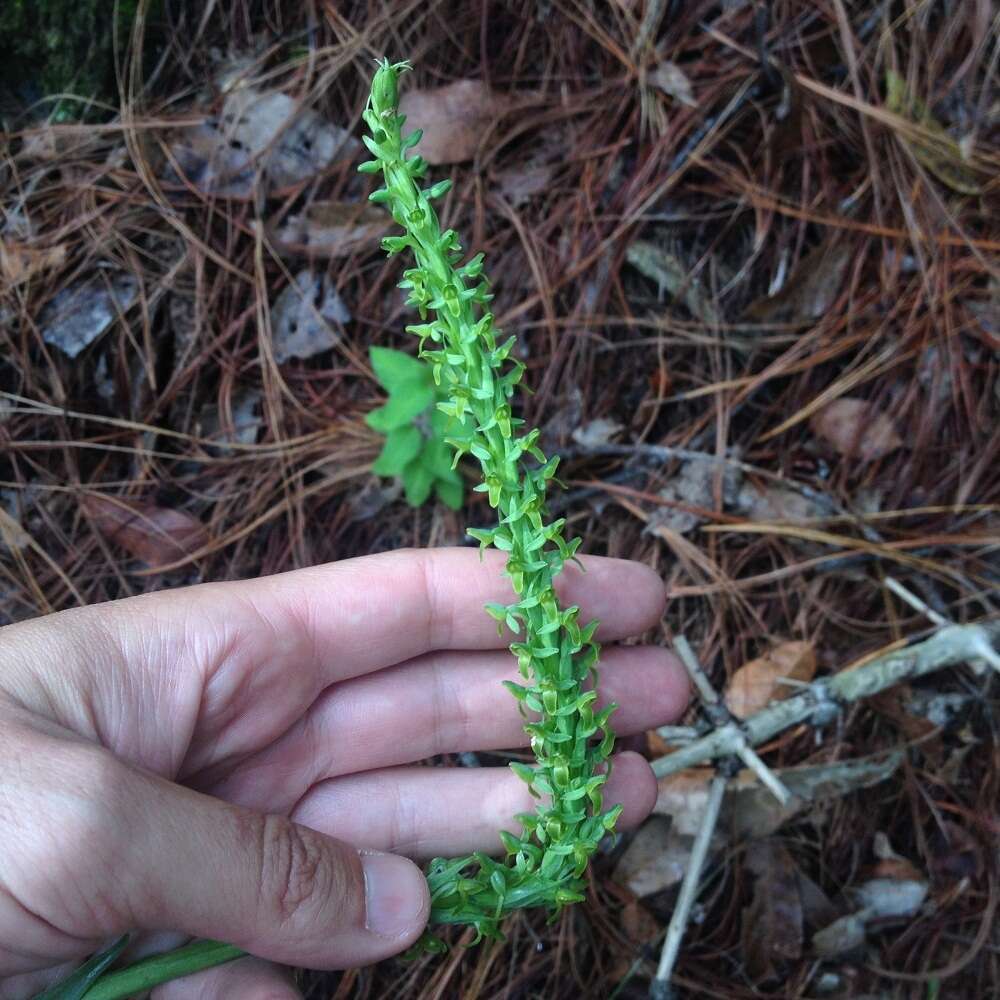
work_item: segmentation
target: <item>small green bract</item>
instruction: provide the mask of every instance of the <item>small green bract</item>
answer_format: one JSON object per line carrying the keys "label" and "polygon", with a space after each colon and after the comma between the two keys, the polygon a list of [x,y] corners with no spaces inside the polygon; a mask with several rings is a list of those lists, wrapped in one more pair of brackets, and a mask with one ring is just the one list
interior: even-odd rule
{"label": "small green bract", "polygon": [[[505,685],[519,702],[537,766],[511,765],[536,797],[545,799],[534,813],[518,815],[523,833],[500,832],[507,858],[502,862],[480,853],[452,860],[434,859],[427,870],[432,902],[431,923],[471,924],[480,937],[500,937],[499,923],[504,914],[519,907],[544,906],[554,915],[566,904],[583,900],[588,860],[615,823],[621,808],[603,809],[602,792],[614,736],[607,722],[614,706],[595,710],[596,665],[600,651],[593,638],[598,622],[580,625],[578,607],[561,608],[552,584],[566,561],[574,558],[580,539],[566,540],[563,520],[546,521],[545,498],[559,461],[541,453],[538,429],[527,430],[511,405],[525,366],[511,356],[516,338],[499,341],[488,306],[490,299],[481,253],[466,261],[455,231],[442,231],[432,202],[447,192],[450,181],[419,188],[428,166],[419,155],[406,155],[420,141],[419,131],[402,136],[403,117],[398,114],[398,78],[409,64],[381,62],[363,118],[371,133],[363,139],[374,159],[358,168],[365,173],[381,173],[386,184],[369,197],[387,207],[403,232],[382,241],[387,253],[411,255],[416,265],[405,271],[401,284],[422,322],[406,329],[419,338],[420,355],[431,367],[434,382],[444,394],[436,409],[449,421],[445,437],[457,456],[471,454],[481,468],[481,491],[497,514],[496,526],[468,531],[484,548],[493,545],[507,554],[506,572],[517,598],[511,605],[489,605],[486,611],[518,637],[511,647],[525,683]],[[426,387],[412,400],[398,403],[401,412],[410,412],[430,394]],[[413,447],[412,435],[393,455],[389,465],[397,466]],[[425,936],[424,947],[441,948],[440,942]]]}
{"label": "small green bract", "polygon": [[[385,445],[372,467],[374,473],[381,476],[401,478],[408,503],[417,507],[427,500],[432,490],[443,503],[455,510],[461,507],[464,494],[463,481],[454,467],[452,450],[445,440],[449,420],[435,405],[441,397],[441,389],[436,385],[429,365],[403,352],[380,347],[370,347],[370,358],[377,378],[389,395],[388,403],[367,414],[366,424],[386,436]],[[464,434],[464,428],[453,429]]]}

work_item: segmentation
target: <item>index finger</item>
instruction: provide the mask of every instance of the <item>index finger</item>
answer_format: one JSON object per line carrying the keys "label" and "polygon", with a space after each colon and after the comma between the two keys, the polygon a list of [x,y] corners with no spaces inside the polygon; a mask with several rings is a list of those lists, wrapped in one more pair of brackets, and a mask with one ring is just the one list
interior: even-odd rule
{"label": "index finger", "polygon": [[[293,572],[243,585],[256,606],[266,602],[273,627],[277,615],[286,622],[286,629],[303,628],[311,634],[325,685],[441,649],[486,649],[506,647],[514,637],[505,628],[499,635],[496,622],[483,611],[488,602],[508,603],[516,599],[510,581],[502,576],[505,561],[502,553],[488,552],[483,559],[474,548],[443,548],[426,550],[401,550]],[[555,582],[563,606],[580,605],[582,622],[600,619],[598,639],[609,642],[642,633],[660,621],[665,605],[665,587],[656,573],[641,563],[603,557],[583,556],[583,570],[569,563]]]}

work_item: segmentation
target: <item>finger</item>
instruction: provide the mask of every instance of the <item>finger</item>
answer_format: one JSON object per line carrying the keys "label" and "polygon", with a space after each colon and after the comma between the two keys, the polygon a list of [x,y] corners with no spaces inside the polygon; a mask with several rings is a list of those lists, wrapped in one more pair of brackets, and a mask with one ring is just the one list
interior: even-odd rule
{"label": "finger", "polygon": [[[255,808],[265,802],[273,811],[286,812],[310,786],[321,780],[351,773],[415,762],[442,753],[507,748],[527,745],[518,703],[502,685],[504,679],[524,683],[509,651],[429,653],[407,663],[337,685],[325,691],[305,716],[274,744],[228,771],[223,779],[214,782],[210,773],[199,777],[199,786],[225,799]],[[686,670],[670,652],[656,647],[609,647],[602,654],[598,705],[619,704],[612,721],[616,733],[626,736],[673,721],[683,712],[689,699]]]}
{"label": "finger", "polygon": [[412,944],[423,930],[430,909],[426,882],[418,868],[406,859],[356,848],[280,817],[243,809],[129,767],[100,748],[51,740],[44,747],[49,767],[60,777],[35,790],[30,785],[19,791],[26,815],[46,816],[55,802],[57,822],[41,825],[45,835],[23,845],[18,869],[3,875],[15,899],[31,899],[31,908],[66,937],[86,932],[110,937],[128,930],[148,931],[169,928],[187,935],[226,941],[259,957],[291,965],[325,969],[367,964],[395,954]]}
{"label": "finger", "polygon": [[295,985],[292,970],[257,958],[247,957],[161,986],[152,991],[151,1000],[238,1000],[299,1000],[301,993]]}
{"label": "finger", "polygon": [[37,971],[11,975],[0,975],[0,1000],[24,1000],[24,998],[32,998],[69,976],[87,955],[88,951],[81,951],[79,957],[71,961]]}
{"label": "finger", "polygon": [[[13,691],[25,707],[111,747],[119,755],[161,774],[174,775],[192,737],[206,747],[186,759],[187,775],[224,756],[236,756],[279,736],[326,686],[438,649],[500,649],[512,636],[498,637],[495,623],[482,611],[485,602],[513,600],[510,583],[502,577],[503,553],[453,548],[391,552],[254,580],[181,589],[60,613],[57,629],[51,619],[38,619],[5,628],[5,662],[0,684]],[[556,580],[563,602],[581,606],[581,620],[601,619],[599,638],[609,641],[640,633],[658,622],[666,600],[662,580],[647,566],[623,560],[584,556],[585,573],[570,563]],[[150,739],[165,713],[173,719],[169,734]],[[38,672],[38,662],[59,663],[59,673]],[[226,741],[215,741],[223,722]]]}
{"label": "finger", "polygon": [[[294,821],[343,840],[419,859],[460,855],[476,851],[497,852],[501,850],[498,830],[519,830],[514,814],[533,811],[536,803],[522,780],[505,768],[453,768],[419,767],[390,769],[332,779],[313,788],[292,812]],[[612,771],[604,790],[605,809],[618,803],[624,807],[618,826],[625,829],[635,826],[648,815],[656,801],[656,781],[646,760],[636,753],[616,754]]]}

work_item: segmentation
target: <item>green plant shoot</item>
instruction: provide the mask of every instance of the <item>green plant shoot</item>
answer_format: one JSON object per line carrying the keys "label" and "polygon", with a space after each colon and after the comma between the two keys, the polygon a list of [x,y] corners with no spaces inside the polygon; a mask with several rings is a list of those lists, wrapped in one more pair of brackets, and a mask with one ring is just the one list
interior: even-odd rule
{"label": "green plant shoot", "polygon": [[367,425],[386,436],[385,445],[371,469],[376,475],[401,478],[408,503],[417,507],[427,500],[432,490],[443,503],[456,510],[462,506],[464,491],[461,475],[453,468],[451,448],[445,442],[448,418],[435,407],[442,395],[440,388],[435,384],[430,366],[404,352],[373,346],[370,350],[370,357],[375,374],[389,396],[387,403],[369,413],[366,418]]}
{"label": "green plant shoot", "polygon": [[[398,113],[398,78],[409,64],[381,62],[363,118],[372,133],[363,140],[375,158],[358,168],[367,173],[381,172],[386,183],[370,199],[386,204],[405,233],[382,241],[389,254],[410,252],[415,260],[401,284],[423,322],[407,329],[420,338],[420,355],[431,367],[433,387],[417,377],[420,362],[400,352],[372,350],[373,367],[391,396],[387,404],[368,418],[389,436],[379,462],[385,471],[400,466],[412,445],[391,444],[393,432],[404,428],[441,393],[436,409],[447,422],[437,427],[455,452],[449,470],[467,453],[480,463],[483,481],[475,490],[485,493],[499,520],[495,527],[468,530],[484,549],[490,544],[507,554],[506,571],[517,598],[511,605],[487,605],[487,613],[517,636],[511,647],[525,684],[505,682],[524,715],[537,766],[510,765],[540,801],[535,813],[518,815],[523,833],[499,832],[507,856],[503,863],[481,853],[458,859],[434,859],[427,869],[432,905],[430,924],[472,924],[480,938],[500,938],[500,920],[513,909],[541,906],[556,915],[565,905],[583,900],[589,859],[617,820],[621,806],[604,810],[602,796],[614,735],[608,723],[614,704],[595,712],[599,648],[593,637],[599,623],[578,624],[578,607],[561,608],[552,584],[567,560],[573,560],[581,539],[565,539],[563,519],[546,523],[545,497],[559,459],[547,459],[538,446],[539,430],[523,431],[524,421],[513,415],[511,403],[525,367],[511,356],[515,337],[499,343],[487,305],[491,299],[480,253],[463,264],[460,244],[453,230],[442,231],[431,202],[448,191],[448,180],[424,189],[417,187],[428,166],[420,157],[405,154],[420,141],[419,131],[402,137],[403,118]],[[86,989],[86,1000],[120,1000],[156,985],[238,958],[243,952],[219,942],[198,941],[169,953],[154,955],[120,971],[107,972],[123,943],[102,954],[35,1000],[77,1000]],[[445,945],[426,934],[420,945],[435,951]]]}
{"label": "green plant shoot", "polygon": [[599,649],[593,638],[598,623],[578,624],[578,607],[561,608],[552,584],[566,561],[574,558],[580,539],[566,540],[563,519],[546,522],[546,491],[555,474],[558,458],[547,459],[538,446],[539,430],[525,430],[524,421],[513,414],[512,401],[525,366],[512,357],[515,337],[500,342],[487,306],[491,299],[480,253],[465,262],[456,232],[441,229],[432,202],[446,193],[451,181],[419,187],[428,166],[419,155],[407,156],[420,139],[419,131],[402,136],[403,117],[398,114],[398,78],[409,64],[381,62],[363,118],[371,133],[363,139],[374,159],[358,168],[365,173],[381,173],[386,184],[369,197],[388,208],[404,233],[382,241],[388,254],[410,254],[416,265],[405,271],[401,285],[422,321],[406,329],[419,338],[420,352],[446,396],[437,409],[469,433],[447,436],[457,459],[468,452],[478,461],[482,474],[481,491],[497,514],[497,526],[468,531],[485,548],[491,544],[507,554],[506,572],[517,598],[512,604],[487,606],[488,613],[517,636],[511,647],[525,684],[506,684],[525,715],[533,713],[526,725],[537,766],[511,765],[542,803],[533,814],[518,815],[523,833],[500,832],[507,858],[502,863],[482,853],[454,860],[436,859],[427,867],[432,901],[431,923],[473,924],[479,937],[500,937],[499,923],[504,914],[519,907],[545,906],[555,915],[565,904],[582,900],[588,862],[603,837],[613,828],[621,808],[603,809],[602,790],[614,737],[607,721],[614,706],[595,712],[596,690],[584,687],[596,674]]}

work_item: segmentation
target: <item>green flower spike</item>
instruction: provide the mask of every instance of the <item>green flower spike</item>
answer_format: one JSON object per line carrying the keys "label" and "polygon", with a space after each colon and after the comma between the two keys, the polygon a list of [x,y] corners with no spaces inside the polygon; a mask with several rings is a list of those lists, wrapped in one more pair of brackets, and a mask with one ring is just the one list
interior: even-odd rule
{"label": "green flower spike", "polygon": [[[409,291],[408,303],[418,309],[422,323],[406,328],[420,339],[420,357],[429,363],[446,399],[437,408],[465,432],[449,440],[457,455],[471,454],[481,467],[482,481],[477,487],[497,513],[497,527],[469,530],[484,548],[491,544],[507,554],[506,573],[518,598],[510,605],[488,605],[487,612],[518,637],[511,646],[525,684],[506,683],[525,717],[537,766],[511,765],[536,797],[547,797],[534,813],[518,815],[523,834],[499,833],[507,854],[504,863],[479,853],[461,859],[434,859],[426,870],[432,898],[431,923],[473,924],[478,937],[501,938],[499,924],[504,914],[521,907],[544,906],[555,916],[564,905],[583,900],[588,860],[615,823],[621,807],[603,810],[602,791],[614,736],[607,722],[614,705],[595,712],[596,690],[583,690],[588,678],[595,681],[599,647],[592,639],[598,623],[578,624],[578,607],[561,608],[552,583],[566,561],[574,558],[580,539],[566,540],[563,519],[546,523],[545,496],[559,460],[546,458],[538,446],[539,430],[524,430],[524,421],[513,415],[511,402],[525,367],[511,356],[515,338],[500,343],[487,307],[490,300],[481,253],[462,264],[462,249],[453,230],[442,232],[432,202],[447,192],[450,180],[420,189],[427,163],[406,153],[421,139],[419,131],[402,136],[403,117],[398,114],[398,78],[410,65],[380,63],[363,117],[371,133],[363,139],[374,159],[358,168],[364,173],[381,173],[385,183],[370,199],[387,207],[404,233],[382,241],[388,254],[407,253],[415,260],[399,286]],[[441,943],[425,936],[423,946],[440,949]]]}
{"label": "green flower spike", "polygon": [[[407,329],[420,338],[420,357],[431,364],[432,378],[444,398],[436,407],[448,420],[446,440],[455,451],[452,469],[462,454],[471,454],[481,465],[482,482],[478,487],[499,517],[497,527],[468,530],[483,548],[491,544],[507,554],[506,571],[518,599],[510,605],[488,605],[485,611],[519,638],[511,646],[525,683],[506,683],[525,717],[537,766],[510,765],[535,796],[548,798],[534,813],[517,815],[523,834],[499,832],[507,856],[503,863],[481,853],[458,859],[434,859],[428,867],[432,923],[474,925],[478,937],[500,938],[500,919],[515,908],[542,906],[556,916],[563,906],[583,900],[588,860],[617,820],[621,807],[603,810],[602,791],[615,735],[607,723],[614,705],[595,713],[596,691],[582,689],[591,677],[596,688],[599,648],[593,639],[598,623],[578,625],[578,607],[561,608],[552,584],[566,561],[574,558],[580,539],[565,540],[563,520],[545,523],[545,495],[558,461],[546,458],[537,445],[539,430],[523,431],[524,421],[512,415],[511,401],[525,367],[510,357],[516,338],[497,343],[481,253],[460,266],[461,248],[453,231],[441,232],[431,201],[448,191],[448,180],[421,191],[416,182],[426,172],[426,162],[405,152],[419,141],[419,131],[402,138],[403,118],[397,114],[398,76],[410,65],[381,63],[364,117],[372,133],[363,140],[375,158],[358,169],[384,175],[385,186],[370,197],[388,206],[405,234],[382,241],[389,254],[410,251],[416,262],[401,282],[423,322]],[[168,953],[151,956],[123,970],[106,972],[126,943],[122,940],[34,1000],[122,1000],[155,985],[239,958],[242,951],[216,941],[198,941]],[[383,384],[399,383],[398,398],[370,416],[387,435],[415,416],[413,408],[431,396],[410,384],[416,362],[395,352],[375,353],[371,359]],[[411,444],[399,440],[380,459],[386,472],[404,464]],[[445,945],[427,933],[418,947],[440,952]]]}

